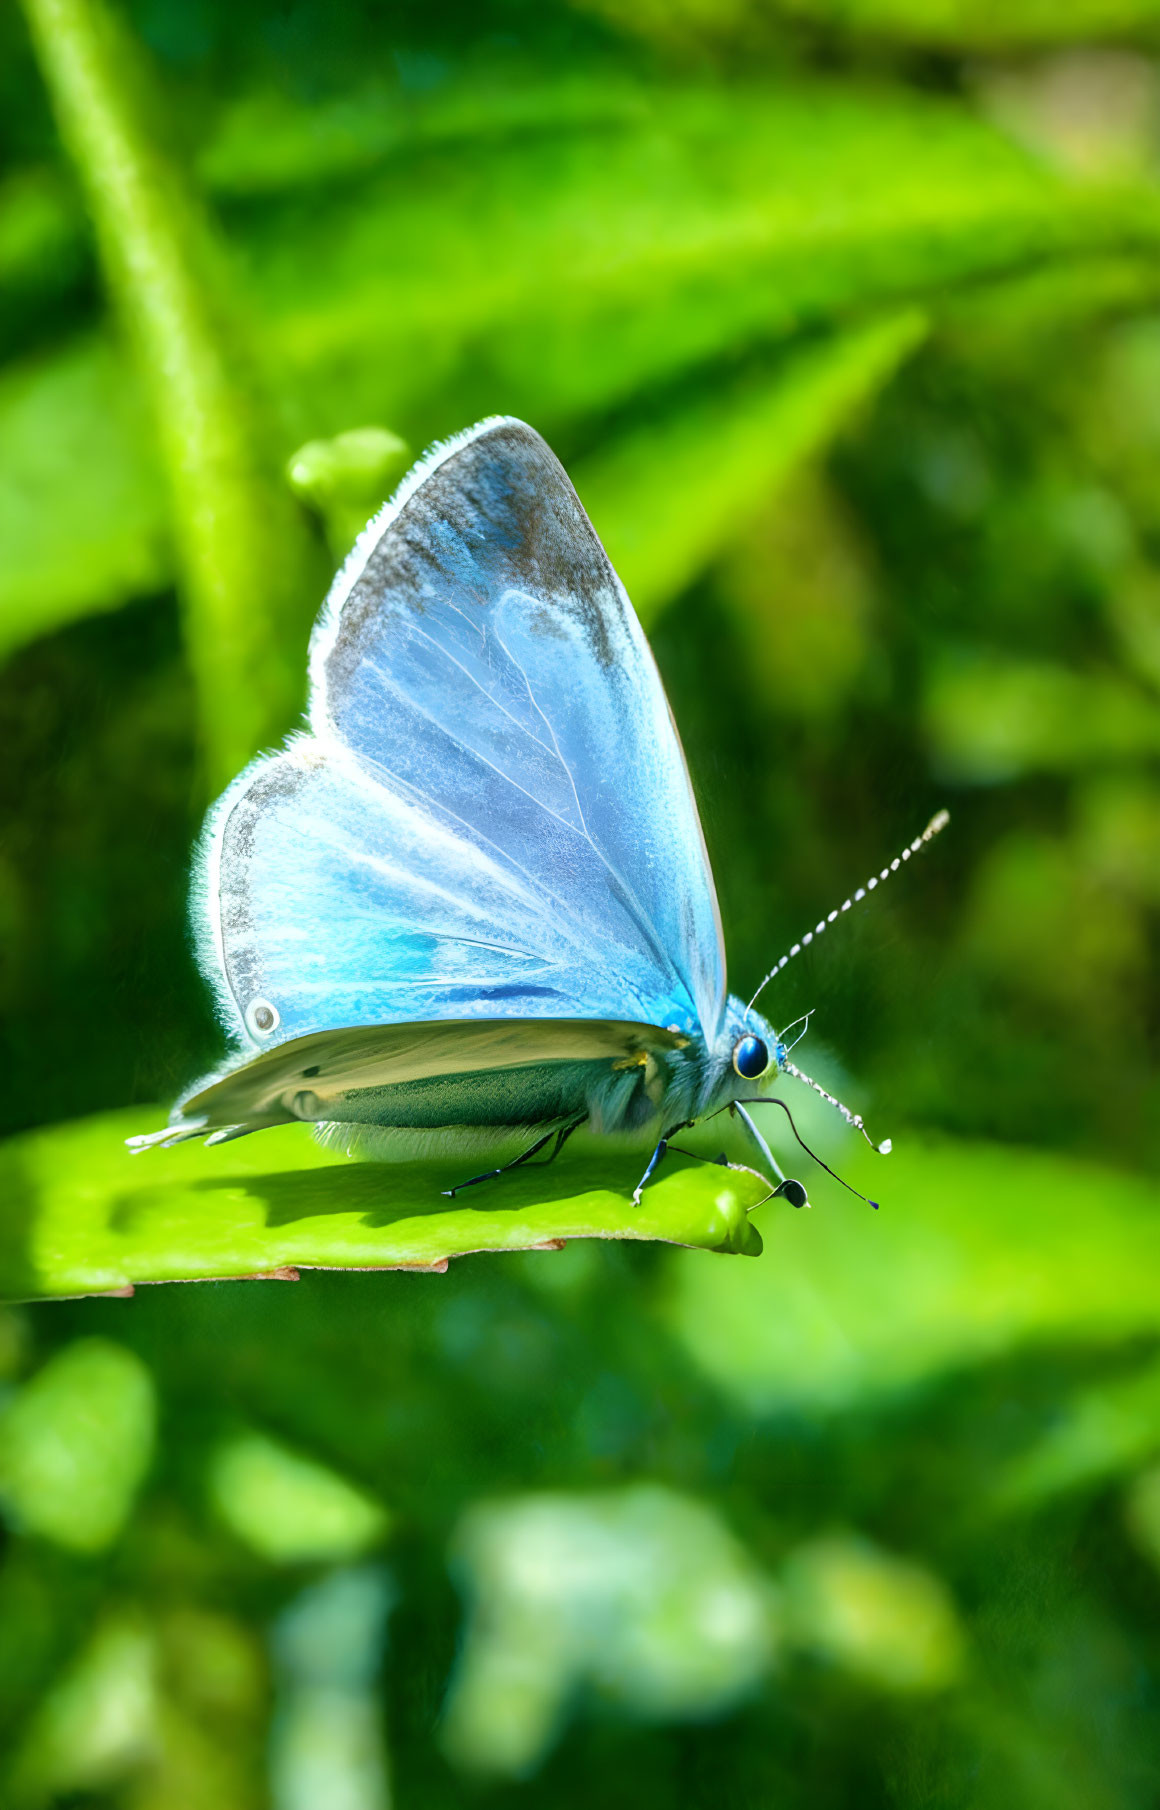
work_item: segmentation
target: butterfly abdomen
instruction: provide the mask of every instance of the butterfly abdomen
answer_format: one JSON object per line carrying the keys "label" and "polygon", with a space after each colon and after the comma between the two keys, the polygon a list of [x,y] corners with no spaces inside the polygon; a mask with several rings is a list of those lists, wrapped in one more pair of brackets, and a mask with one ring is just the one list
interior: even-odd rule
{"label": "butterfly abdomen", "polygon": [[429,1130],[450,1125],[481,1127],[536,1126],[585,1113],[589,1097],[599,1089],[607,1063],[567,1062],[426,1077],[385,1087],[360,1089],[328,1102],[318,1116],[330,1121]]}
{"label": "butterfly abdomen", "polygon": [[456,1125],[468,1127],[535,1127],[585,1116],[596,1133],[636,1133],[666,1114],[679,1117],[691,1092],[679,1077],[686,1064],[674,1065],[651,1058],[628,1062],[584,1061],[543,1063],[432,1076],[378,1088],[359,1089],[320,1106],[317,1116],[328,1121],[420,1130]]}

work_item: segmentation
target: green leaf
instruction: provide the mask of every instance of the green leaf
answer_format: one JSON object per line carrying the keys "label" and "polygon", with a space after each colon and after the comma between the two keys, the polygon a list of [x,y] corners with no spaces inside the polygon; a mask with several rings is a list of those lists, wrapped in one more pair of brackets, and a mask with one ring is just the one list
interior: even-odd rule
{"label": "green leaf", "polygon": [[[728,377],[629,428],[574,465],[572,477],[639,611],[646,621],[698,575],[743,524],[802,464],[825,447],[896,369],[925,333],[924,316],[912,309],[829,335],[809,335],[762,370]],[[0,657],[34,635],[156,589],[173,577],[162,486],[148,456],[149,438],[142,407],[109,346],[96,343],[77,348],[72,357],[0,384],[0,440],[24,471],[0,469],[0,526],[10,556],[0,572]],[[290,461],[292,486],[323,511],[334,556],[339,560],[402,472],[378,460],[340,486],[334,461],[345,453],[392,452],[403,444],[384,430],[364,429],[306,445]],[[61,502],[52,480],[37,483],[38,465],[59,463],[62,446],[75,452],[69,487],[78,504],[63,538],[56,518]]]}
{"label": "green leaf", "polygon": [[1113,671],[1075,671],[1043,661],[1033,663],[973,650],[956,654],[946,650],[928,679],[924,711],[928,737],[939,769],[954,780],[988,784],[1004,782],[1030,771],[1062,772],[1156,754],[1160,749],[1160,715],[1152,698]]}
{"label": "green leaf", "polygon": [[925,333],[925,319],[916,309],[792,347],[764,377],[750,373],[715,387],[699,402],[677,408],[629,431],[573,467],[572,478],[637,609],[645,620],[697,577],[745,519],[760,508],[800,465],[821,449],[890,376]]}
{"label": "green leaf", "polygon": [[573,0],[580,10],[594,12],[630,32],[661,45],[686,49],[708,43],[742,44],[751,55],[755,43],[774,43],[772,26],[777,19],[804,20],[840,34],[948,49],[991,51],[1083,42],[1146,32],[1160,19],[1159,0],[1017,0],[1001,6],[993,0],[777,0],[772,8],[763,0],[588,0]]}
{"label": "green leaf", "polygon": [[357,381],[360,418],[379,418],[403,426],[432,399],[552,418],[595,410],[721,354],[815,324],[952,290],[959,283],[1012,274],[1080,253],[1154,244],[1160,218],[1148,191],[1069,183],[963,108],[896,91],[812,82],[792,86],[653,89],[633,121],[535,141],[491,144],[455,158],[416,148],[406,170],[368,181],[355,198],[303,200],[289,239],[276,216],[253,221],[247,245],[252,279],[275,348],[323,432],[349,425],[351,383]]}
{"label": "green leaf", "polygon": [[534,64],[487,67],[474,62],[469,73],[421,94],[379,75],[367,85],[309,103],[286,91],[266,89],[247,94],[226,109],[196,163],[197,174],[209,190],[222,197],[258,197],[365,174],[391,157],[425,146],[463,147],[632,120],[647,108],[647,87],[613,66],[545,73]]}
{"label": "green leaf", "polygon": [[147,414],[136,383],[109,341],[85,338],[47,362],[7,371],[0,378],[0,581],[0,656],[81,616],[95,614],[164,588],[173,579],[174,561],[163,486]]}
{"label": "green leaf", "polygon": [[1081,1391],[1057,1407],[1052,1428],[1040,1441],[1007,1466],[994,1487],[992,1506],[1006,1512],[1033,1509],[1063,1493],[1096,1486],[1137,1467],[1160,1448],[1160,1367],[1153,1363],[1133,1375]]}
{"label": "green leaf", "polygon": [[103,1339],[87,1339],[66,1347],[7,1401],[0,1417],[0,1499],[9,1522],[74,1551],[92,1553],[111,1545],[123,1528],[152,1455],[156,1409],[151,1374],[134,1352]]}
{"label": "green leaf", "polygon": [[815,1191],[814,1211],[790,1214],[766,1208],[761,1221],[770,1260],[742,1276],[730,1266],[696,1266],[675,1258],[666,1318],[705,1372],[749,1411],[820,1410],[864,1402],[1028,1345],[1056,1340],[1099,1345],[1160,1330],[1160,1281],[1155,1262],[1155,1188],[1148,1180],[1025,1150],[924,1141],[898,1137],[891,1157],[837,1159],[843,1175],[881,1200],[877,1214],[834,1189]]}
{"label": "green leaf", "polygon": [[1160,297],[1160,276],[1155,259],[1144,253],[1114,253],[1079,257],[1065,265],[1047,265],[977,291],[965,289],[942,310],[941,321],[946,344],[969,357],[1003,358],[1017,366],[1025,365],[1030,349],[1043,346],[1043,334],[1068,330],[1096,321],[1134,314],[1146,318]]}
{"label": "green leaf", "polygon": [[251,1431],[234,1436],[213,1452],[208,1469],[208,1489],[216,1511],[235,1536],[256,1553],[275,1564],[338,1563],[360,1555],[385,1537],[390,1521],[383,1507],[335,1471],[257,1432]]}
{"label": "green leaf", "polygon": [[[660,599],[695,570],[705,546],[752,506],[753,470],[788,467],[770,448],[773,430],[810,451],[870,386],[870,367],[889,364],[887,321],[1011,276],[1067,274],[1073,260],[1153,248],[1160,216],[1149,192],[1067,182],[962,107],[890,89],[813,82],[733,90],[653,86],[581,120],[575,81],[561,85],[563,125],[506,137],[490,128],[452,145],[415,126],[385,174],[370,173],[356,189],[301,193],[291,215],[256,203],[232,228],[265,361],[296,439],[334,436],[367,419],[387,422],[417,446],[494,409],[525,415],[565,447],[570,431],[585,443],[591,489],[615,498],[617,476],[655,452],[688,495],[688,475],[703,443],[747,476],[742,488],[704,469],[705,528],[684,517],[679,535],[650,529],[626,562],[642,597]],[[72,440],[102,447],[99,461],[78,461],[52,431],[60,405],[49,366],[24,395],[25,435],[38,437],[37,507],[21,534],[27,554],[5,590],[8,647],[72,613],[107,607],[113,574],[124,571],[127,596],[158,582],[136,539],[167,540],[148,448],[130,445],[116,415],[106,441],[96,398],[74,418]],[[21,440],[0,454],[0,508],[15,515],[30,487]],[[784,349],[789,395],[776,396],[777,369],[751,394],[737,376],[737,358]],[[626,404],[634,422],[601,444],[585,421]],[[123,530],[111,531],[102,497],[132,492]],[[76,520],[67,570],[51,524]],[[794,341],[815,332],[818,364],[798,366]],[[541,82],[534,106],[551,118]],[[885,334],[877,355],[862,335]]]}
{"label": "green leaf", "polygon": [[1104,39],[1148,31],[1160,20],[1159,0],[1033,0],[1014,0],[1001,6],[990,0],[893,0],[779,0],[785,13],[845,30],[938,47],[991,51]]}
{"label": "green leaf", "polygon": [[253,1276],[294,1279],[298,1267],[442,1270],[452,1257],[473,1252],[550,1247],[581,1237],[666,1241],[756,1256],[762,1244],[747,1215],[767,1191],[759,1177],[706,1165],[682,1168],[672,1159],[635,1209],[630,1196],[644,1160],[637,1153],[595,1154],[541,1168],[533,1163],[464,1200],[445,1201],[440,1191],[464,1179],[470,1157],[452,1163],[388,1164],[358,1162],[318,1146],[305,1128],[286,1127],[213,1150],[194,1143],[132,1157],[122,1141],[154,1116],[145,1108],[27,1134],[1,1147],[0,1166],[6,1209],[0,1252],[0,1297],[32,1298],[129,1291],[136,1283]]}

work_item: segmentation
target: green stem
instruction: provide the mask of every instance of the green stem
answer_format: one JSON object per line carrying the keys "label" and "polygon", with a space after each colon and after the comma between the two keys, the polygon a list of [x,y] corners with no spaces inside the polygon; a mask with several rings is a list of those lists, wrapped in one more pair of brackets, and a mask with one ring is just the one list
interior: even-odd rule
{"label": "green stem", "polygon": [[197,689],[208,780],[216,787],[226,782],[257,748],[281,736],[300,706],[307,596],[316,591],[317,553],[284,483],[221,298],[228,289],[212,228],[187,186],[155,146],[145,123],[139,49],[103,0],[22,0],[61,134],[85,189],[106,281],[144,376],[170,485],[189,655]]}

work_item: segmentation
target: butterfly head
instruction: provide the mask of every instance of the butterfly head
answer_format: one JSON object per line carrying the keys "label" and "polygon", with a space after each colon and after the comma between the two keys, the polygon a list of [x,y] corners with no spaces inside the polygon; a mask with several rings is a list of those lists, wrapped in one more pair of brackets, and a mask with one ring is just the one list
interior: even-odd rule
{"label": "butterfly head", "polygon": [[707,1091],[715,1106],[723,1105],[738,1097],[750,1097],[764,1092],[773,1084],[788,1054],[784,1042],[759,1012],[748,1010],[743,1001],[731,996],[727,1003],[721,1030],[708,1051]]}
{"label": "butterfly head", "polygon": [[[702,1113],[736,1107],[776,1174],[781,1173],[744,1107],[765,1103],[777,1104],[786,1115],[795,1138],[808,1154],[847,1188],[851,1187],[803,1141],[787,1101],[772,1091],[780,1075],[787,1074],[819,1095],[881,1155],[891,1151],[890,1139],[875,1143],[866,1130],[863,1119],[794,1064],[791,1052],[807,1031],[812,1012],[806,1013],[778,1034],[754,1008],[731,996],[727,1002],[722,1031],[710,1051]],[[791,1187],[803,1194],[794,1204],[806,1204],[801,1184],[784,1182],[787,1190]]]}

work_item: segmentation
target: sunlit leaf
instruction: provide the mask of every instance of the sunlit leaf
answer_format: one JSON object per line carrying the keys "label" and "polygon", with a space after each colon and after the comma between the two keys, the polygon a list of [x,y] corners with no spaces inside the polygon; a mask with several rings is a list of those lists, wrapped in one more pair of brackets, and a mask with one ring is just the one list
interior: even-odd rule
{"label": "sunlit leaf", "polygon": [[997,5],[994,0],[776,0],[774,7],[756,0],[604,0],[572,0],[574,4],[651,41],[681,49],[707,44],[735,43],[769,49],[777,43],[775,28],[779,22],[805,21],[854,38],[863,36],[873,43],[886,39],[950,50],[991,51],[1056,45],[1147,32],[1160,15],[1156,0],[1015,0],[1009,5]]}
{"label": "sunlit leaf", "polygon": [[532,151],[517,144],[486,146],[469,158],[415,152],[403,184],[393,172],[347,197],[303,201],[288,239],[275,219],[254,221],[243,250],[276,350],[326,432],[349,425],[349,385],[357,380],[366,412],[407,429],[425,397],[478,397],[478,406],[551,417],[599,408],[710,357],[851,311],[920,298],[963,281],[1022,272],[1039,261],[1152,241],[1158,226],[1152,203],[1142,194],[1067,183],[965,110],[892,92],[802,83],[793,87],[655,90],[632,126],[541,139]]}
{"label": "sunlit leaf", "polygon": [[305,1128],[287,1127],[217,1150],[188,1145],[133,1157],[122,1142],[153,1115],[138,1109],[11,1139],[0,1157],[8,1206],[0,1255],[0,1295],[19,1298],[119,1291],[141,1282],[294,1274],[299,1267],[443,1269],[450,1258],[470,1252],[551,1247],[578,1236],[662,1240],[757,1255],[762,1244],[747,1215],[765,1191],[758,1177],[703,1165],[667,1168],[636,1209],[630,1199],[642,1165],[635,1153],[586,1157],[537,1170],[535,1163],[467,1196],[445,1201],[440,1191],[466,1179],[463,1163],[381,1165],[354,1161],[316,1145]]}
{"label": "sunlit leaf", "polygon": [[637,608],[645,619],[693,580],[736,530],[804,460],[821,448],[893,371],[924,334],[924,318],[915,311],[807,342],[788,351],[767,375],[746,372],[741,379],[714,385],[707,396],[626,433],[575,467],[572,477]]}
{"label": "sunlit leaf", "polygon": [[173,557],[162,484],[143,403],[122,359],[107,341],[84,339],[49,361],[6,370],[0,378],[0,597],[0,658],[22,643],[78,617],[117,607],[127,600],[159,590],[173,578]]}
{"label": "sunlit leaf", "polygon": [[[788,468],[790,447],[812,450],[870,388],[871,367],[889,368],[885,339],[874,356],[857,326],[825,378],[820,365],[787,368],[788,397],[776,396],[774,371],[752,389],[713,362],[869,313],[936,300],[941,308],[959,287],[1155,243],[1160,217],[1146,194],[1067,183],[962,108],[892,91],[813,83],[765,88],[643,87],[577,125],[576,81],[564,82],[563,128],[442,145],[416,127],[388,174],[371,173],[354,189],[302,195],[292,217],[258,208],[232,223],[265,360],[296,438],[332,436],[375,418],[418,444],[493,410],[524,415],[566,446],[570,425],[616,404],[644,403],[650,386],[679,384],[668,401],[602,437],[583,432],[594,490],[616,491],[616,474],[668,446],[678,483],[698,442],[722,450],[721,474],[704,474],[704,522],[695,534],[687,510],[677,537],[653,526],[629,562],[645,596],[661,596],[689,575],[738,486],[725,477],[745,464],[746,508],[776,431],[787,441],[773,476]],[[29,484],[19,443],[0,457],[0,509],[24,515],[17,545],[27,549],[6,584],[7,645],[123,594],[142,594],[168,573],[155,550],[168,536],[148,450],[126,439],[119,393],[108,433],[104,401],[70,396],[69,433],[53,433],[56,398],[51,365],[23,399],[24,437],[35,437],[38,508],[23,510]],[[48,530],[66,513],[73,525],[67,558]],[[533,111],[551,112],[539,84]],[[68,450],[100,446],[100,461]],[[687,397],[677,380],[696,378]]]}

